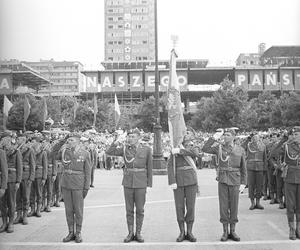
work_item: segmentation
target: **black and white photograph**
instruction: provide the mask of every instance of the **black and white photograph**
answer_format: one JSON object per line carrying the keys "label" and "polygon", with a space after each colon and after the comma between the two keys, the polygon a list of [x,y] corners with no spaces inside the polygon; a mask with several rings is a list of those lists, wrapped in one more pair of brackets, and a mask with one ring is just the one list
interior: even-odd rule
{"label": "black and white photograph", "polygon": [[0,0],[0,250],[7,250],[115,250],[197,250],[293,250],[300,249],[300,0]]}

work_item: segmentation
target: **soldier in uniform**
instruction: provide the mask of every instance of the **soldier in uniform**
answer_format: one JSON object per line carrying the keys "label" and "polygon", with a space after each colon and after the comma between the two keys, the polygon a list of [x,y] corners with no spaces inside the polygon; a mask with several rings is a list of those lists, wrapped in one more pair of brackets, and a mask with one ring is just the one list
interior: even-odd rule
{"label": "soldier in uniform", "polygon": [[[67,139],[67,145],[63,146],[62,151],[62,162],[64,167],[61,185],[62,187],[62,192],[65,205],[65,210],[69,233],[63,240],[63,242],[68,242],[73,240],[77,243],[82,242],[81,230],[82,226],[83,217],[84,199],[87,195],[90,185],[91,170],[90,167],[90,159],[89,154],[80,143],[79,135],[71,135],[71,137]],[[74,221],[76,226],[76,232],[74,235]]]}
{"label": "soldier in uniform", "polygon": [[94,188],[94,174],[97,164],[97,159],[98,161],[97,156],[96,146],[91,140],[91,139],[89,140],[90,142],[88,146],[88,150],[90,154],[91,166],[91,182],[90,187]]}
{"label": "soldier in uniform", "polygon": [[41,217],[42,197],[42,193],[43,187],[45,184],[47,177],[47,171],[48,163],[47,154],[45,150],[44,151],[41,142],[42,138],[41,135],[38,135],[32,138],[32,147],[34,151],[35,155],[36,162],[35,179],[33,183],[32,182],[30,197],[30,204],[31,210],[29,214],[28,213],[28,217],[30,217],[34,215],[37,217]]}
{"label": "soldier in uniform", "polygon": [[[60,207],[61,191],[61,182],[63,170],[63,165],[61,159],[61,151],[55,152],[53,151],[56,162],[57,170],[57,174],[56,178],[54,182],[53,189],[53,196],[52,201],[54,202],[54,206],[56,207]],[[55,144],[53,145],[55,145],[59,142],[55,142]]]}
{"label": "soldier in uniform", "polygon": [[[124,188],[124,192],[126,211],[127,224],[129,233],[124,240],[125,243],[135,240],[139,242],[145,242],[141,234],[144,216],[144,208],[146,197],[146,191],[147,187],[152,187],[152,151],[150,147],[139,144],[140,132],[137,128],[133,130],[129,131],[127,140],[129,144],[123,145],[116,138],[107,150],[106,153],[110,155],[123,156],[125,165],[123,171],[123,179],[122,184]],[[134,235],[134,208],[136,208],[136,235]]]}
{"label": "soldier in uniform", "polygon": [[[218,184],[219,208],[220,212],[220,221],[223,225],[223,234],[220,241],[225,241],[229,238],[235,241],[240,241],[240,237],[235,233],[235,226],[238,221],[238,209],[239,193],[244,190],[246,183],[246,175],[245,152],[243,148],[233,143],[234,139],[235,131],[231,129],[228,129],[224,132],[223,130],[218,132],[205,143],[202,149],[203,152],[216,155],[218,168],[218,174],[217,178]],[[224,140],[224,145],[217,141],[223,136]],[[230,224],[230,233],[228,233],[228,224]]]}
{"label": "soldier in uniform", "polygon": [[56,157],[53,152],[52,150],[52,146],[50,141],[50,138],[46,138],[49,140],[44,141],[43,146],[43,150],[46,151],[47,157],[47,164],[48,162],[47,171],[47,178],[45,184],[43,188],[42,201],[42,206],[41,211],[51,212],[51,205],[53,188],[53,184],[56,178],[57,174],[57,170]]}
{"label": "soldier in uniform", "polygon": [[20,183],[20,187],[17,192],[17,216],[14,221],[14,224],[21,223],[23,223],[23,225],[27,225],[28,223],[28,219],[27,219],[29,207],[29,201],[30,197],[31,185],[35,178],[35,170],[36,166],[35,162],[35,158],[33,150],[30,145],[26,138],[22,136],[18,138],[20,144],[20,150],[22,154],[23,164],[23,169],[22,182]]}
{"label": "soldier in uniform", "polygon": [[[257,135],[253,135],[251,141],[246,141],[243,145],[246,152],[247,167],[248,183],[249,196],[251,203],[250,210],[256,209],[264,209],[264,207],[260,204],[260,200],[262,196],[263,186],[264,172],[266,168],[267,162],[266,148],[263,142],[260,140],[259,135],[255,134]],[[254,200],[254,199],[256,199],[256,204]]]}
{"label": "soldier in uniform", "polygon": [[[3,137],[2,141],[6,154],[8,166],[8,175],[7,188],[3,197],[1,205],[1,212],[3,220],[3,224],[8,226],[7,227],[3,227],[1,232],[6,231],[11,234],[14,230],[13,224],[16,206],[16,194],[21,182],[23,169],[22,164],[22,155],[20,151],[17,146],[12,143],[12,137],[8,136],[4,138]],[[7,224],[7,215],[9,219],[8,225]]]}
{"label": "soldier in uniform", "polygon": [[[2,212],[2,207],[5,201],[5,197],[4,195],[7,188],[8,174],[8,166],[7,162],[6,153],[2,148],[2,143],[0,139],[0,209]],[[7,228],[7,217],[2,215],[2,223],[3,223],[0,228],[0,232],[4,232]]]}
{"label": "soldier in uniform", "polygon": [[[287,218],[289,226],[289,239],[294,240],[297,238],[300,239],[300,176],[300,126],[297,126],[290,130],[288,134],[283,136],[283,138],[271,152],[271,156],[279,153],[282,149],[282,145],[284,145],[284,162],[283,175],[285,182],[286,207],[287,209]],[[295,225],[295,216],[296,218],[296,228]]]}
{"label": "soldier in uniform", "polygon": [[[198,186],[196,166],[193,157],[195,158],[199,156],[199,152],[198,148],[194,147],[193,141],[191,139],[185,138],[183,142],[183,148],[176,148],[172,149],[172,153],[169,159],[167,164],[168,168],[168,182],[174,192],[174,196],[176,211],[178,226],[179,224],[180,233],[176,240],[177,242],[181,242],[185,239],[195,243],[197,239],[194,236],[192,232],[193,222],[194,224],[195,210],[196,194],[198,191]],[[185,236],[185,222],[187,226],[187,233]]]}

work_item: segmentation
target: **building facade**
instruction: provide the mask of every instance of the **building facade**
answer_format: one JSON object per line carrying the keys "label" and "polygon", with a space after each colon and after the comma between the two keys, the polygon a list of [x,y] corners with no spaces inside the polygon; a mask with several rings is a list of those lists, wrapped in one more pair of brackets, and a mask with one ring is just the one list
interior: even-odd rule
{"label": "building facade", "polygon": [[104,0],[105,8],[105,52],[105,61],[129,62],[134,61],[153,61],[155,56],[154,17],[154,0]]}
{"label": "building facade", "polygon": [[81,72],[83,70],[83,66],[80,62],[76,61],[55,61],[53,59],[49,60],[41,60],[38,62],[23,62],[40,73],[44,78],[48,79],[52,84],[48,87],[44,88],[39,91],[39,94],[44,95],[62,96],[71,95],[69,96],[79,95],[79,89],[78,87],[83,80],[83,76]]}

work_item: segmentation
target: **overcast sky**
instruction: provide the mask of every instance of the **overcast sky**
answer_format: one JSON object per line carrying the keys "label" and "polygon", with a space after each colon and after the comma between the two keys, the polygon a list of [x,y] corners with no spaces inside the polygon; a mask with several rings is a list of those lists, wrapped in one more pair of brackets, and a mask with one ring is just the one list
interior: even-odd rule
{"label": "overcast sky", "polygon": [[[177,51],[180,59],[209,59],[211,65],[223,66],[234,65],[236,59],[240,53],[257,53],[259,43],[265,42],[267,47],[274,45],[300,45],[300,0],[294,0],[158,0],[158,41],[159,59],[168,59],[172,45],[170,37],[173,33],[179,37]],[[35,61],[42,59],[67,60],[77,60],[83,63],[86,68],[99,68],[100,62],[104,60],[104,0],[0,0],[0,59],[13,59]]]}

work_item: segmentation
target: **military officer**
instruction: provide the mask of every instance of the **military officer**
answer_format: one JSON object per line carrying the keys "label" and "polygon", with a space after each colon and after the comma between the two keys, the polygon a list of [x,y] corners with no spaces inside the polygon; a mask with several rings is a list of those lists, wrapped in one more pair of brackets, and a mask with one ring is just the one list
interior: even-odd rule
{"label": "military officer", "polygon": [[[240,241],[240,237],[235,233],[235,226],[238,221],[238,209],[239,193],[244,190],[246,183],[246,175],[245,152],[243,148],[233,143],[235,132],[233,129],[226,129],[218,132],[205,143],[201,151],[216,155],[218,168],[218,178],[217,176],[218,184],[219,207],[220,213],[220,221],[223,225],[223,234],[220,241],[225,241],[229,238],[235,241]],[[224,146],[218,141],[222,135],[224,139]],[[230,224],[230,233],[228,233],[228,224]]]}
{"label": "military officer", "polygon": [[[289,239],[294,240],[297,238],[300,239],[300,176],[300,126],[296,126],[285,135],[275,148],[271,151],[271,156],[280,153],[282,147],[280,146],[284,145],[284,162],[283,175],[285,182],[286,208],[287,208],[287,218],[289,226]],[[295,225],[295,216],[296,218],[296,228]]]}
{"label": "military officer", "polygon": [[[62,147],[62,162],[64,167],[61,184],[62,188],[62,192],[65,205],[65,210],[69,233],[63,240],[63,242],[68,242],[74,239],[76,243],[82,242],[81,230],[82,226],[83,216],[84,199],[87,195],[90,185],[91,170],[90,167],[90,159],[89,154],[80,143],[80,136],[75,134],[70,136],[67,141],[67,145]],[[74,221],[76,226],[76,232],[74,235]]]}
{"label": "military officer", "polygon": [[[126,211],[127,224],[129,233],[124,240],[125,243],[135,240],[139,242],[145,242],[141,234],[144,216],[144,208],[146,197],[146,191],[147,187],[152,187],[152,151],[150,147],[139,144],[140,132],[137,128],[133,130],[129,131],[126,145],[120,144],[119,139],[115,139],[106,152],[107,155],[123,156],[125,165],[123,172],[123,179],[122,184],[124,188],[124,192]],[[134,235],[134,208],[136,208],[136,235]]]}
{"label": "military officer", "polygon": [[38,135],[32,138],[32,147],[34,151],[36,162],[35,179],[33,183],[32,182],[30,197],[30,204],[31,210],[29,214],[28,213],[28,217],[35,215],[37,217],[41,217],[42,197],[42,193],[43,187],[45,184],[47,177],[48,160],[46,151],[44,150],[43,149],[41,141],[42,139],[41,135]]}
{"label": "military officer", "polygon": [[[4,226],[0,232],[4,232],[5,230],[9,233],[13,233],[14,229],[13,225],[16,205],[16,194],[21,182],[23,169],[22,164],[22,156],[20,151],[15,144],[12,143],[12,137],[8,136],[4,138],[3,137],[2,141],[6,154],[8,166],[8,173],[7,188],[4,195],[3,200],[2,198],[3,203],[1,203],[1,212],[3,220],[3,224],[8,226]],[[8,224],[7,224],[7,215],[9,219]]]}
{"label": "military officer", "polygon": [[30,197],[31,185],[35,178],[35,167],[36,169],[35,158],[34,153],[29,142],[25,140],[27,140],[27,138],[22,136],[18,138],[19,143],[21,144],[20,146],[20,150],[22,154],[23,164],[23,171],[22,180],[20,184],[20,187],[17,192],[17,216],[14,221],[14,224],[21,223],[25,225],[29,224],[28,223],[28,219],[27,219],[29,207],[29,201]]}
{"label": "military officer", "polygon": [[[8,174],[8,166],[7,162],[6,153],[2,148],[3,145],[2,144],[1,139],[0,142],[0,184],[0,210],[2,210],[2,207],[5,201],[5,197],[4,195],[7,188]],[[0,228],[0,232],[4,232],[6,230],[7,226],[7,217],[2,215],[2,223],[3,223]]]}
{"label": "military officer", "polygon": [[[199,156],[199,152],[198,148],[194,147],[193,141],[189,138],[185,137],[182,148],[176,148],[172,149],[172,153],[168,160],[167,167],[168,165],[168,182],[174,192],[174,196],[176,211],[178,226],[179,224],[180,233],[176,241],[181,242],[185,239],[195,243],[197,239],[194,236],[192,232],[193,222],[194,224],[195,210],[196,194],[198,191],[198,185],[196,167],[193,157],[195,158]],[[187,226],[187,233],[185,236],[185,222]]]}
{"label": "military officer", "polygon": [[53,152],[52,149],[52,145],[48,137],[48,140],[44,141],[43,146],[43,150],[46,151],[47,157],[47,164],[48,162],[47,171],[47,178],[45,184],[43,188],[42,202],[42,206],[41,211],[51,212],[51,207],[50,207],[52,199],[53,185],[57,175],[57,170],[56,157]]}
{"label": "military officer", "polygon": [[[263,190],[263,186],[264,172],[266,168],[267,162],[266,148],[264,144],[260,139],[259,135],[253,135],[251,141],[246,141],[243,145],[246,152],[247,168],[248,184],[249,196],[251,203],[250,210],[256,209],[264,209],[264,207],[260,204],[260,200],[262,196]],[[254,199],[256,199],[256,204],[254,200]]]}

